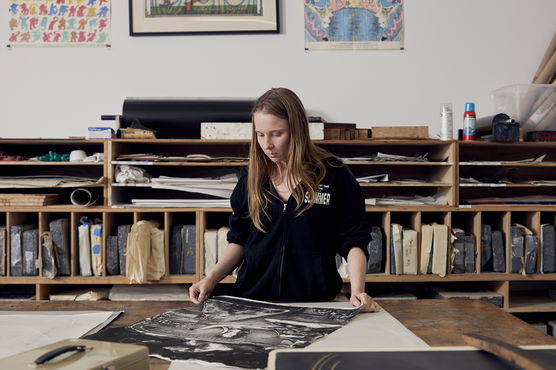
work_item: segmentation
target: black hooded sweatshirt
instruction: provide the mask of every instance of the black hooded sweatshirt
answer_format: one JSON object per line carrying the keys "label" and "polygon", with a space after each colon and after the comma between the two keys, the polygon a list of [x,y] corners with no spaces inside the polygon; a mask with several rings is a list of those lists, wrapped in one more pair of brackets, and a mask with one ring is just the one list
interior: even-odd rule
{"label": "black hooded sweatshirt", "polygon": [[247,298],[274,301],[319,301],[332,300],[342,287],[342,280],[336,268],[335,257],[337,253],[346,259],[351,247],[360,247],[368,258],[366,247],[370,239],[370,228],[366,218],[364,200],[361,188],[348,168],[336,159],[326,159],[326,176],[318,186],[315,204],[308,210],[299,215],[295,209],[296,202],[292,195],[285,203],[280,198],[269,180],[265,185],[271,201],[261,219],[266,233],[256,229],[248,216],[247,171],[243,171],[231,197],[232,214],[230,218],[230,230],[227,236],[229,242],[243,246],[244,256],[233,291],[234,295]]}

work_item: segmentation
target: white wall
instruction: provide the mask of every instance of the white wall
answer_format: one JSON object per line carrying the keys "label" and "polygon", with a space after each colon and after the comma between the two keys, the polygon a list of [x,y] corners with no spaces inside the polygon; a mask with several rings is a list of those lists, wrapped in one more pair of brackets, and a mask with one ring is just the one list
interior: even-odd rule
{"label": "white wall", "polygon": [[[464,102],[475,101],[479,116],[493,114],[490,93],[493,89],[512,84],[530,82],[556,28],[556,0],[405,0],[405,51],[304,51],[303,0],[281,0],[282,34],[143,37],[130,37],[128,29],[128,0],[112,0],[112,48],[0,48],[0,138],[85,136],[87,126],[100,125],[100,114],[120,114],[125,96],[221,97],[256,97],[271,87],[286,86],[299,94],[310,114],[318,114],[330,121],[358,123],[362,127],[377,125],[430,125],[431,136],[438,134],[439,102],[454,103],[454,130],[460,127]],[[2,0],[0,40],[7,40],[7,8]]]}

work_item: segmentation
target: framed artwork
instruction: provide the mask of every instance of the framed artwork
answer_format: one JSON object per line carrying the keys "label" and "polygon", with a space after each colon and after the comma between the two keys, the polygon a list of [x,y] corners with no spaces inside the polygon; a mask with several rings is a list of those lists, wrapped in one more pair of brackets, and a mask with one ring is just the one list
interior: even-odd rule
{"label": "framed artwork", "polygon": [[248,33],[279,33],[279,0],[129,0],[130,36],[159,36],[166,35]]}

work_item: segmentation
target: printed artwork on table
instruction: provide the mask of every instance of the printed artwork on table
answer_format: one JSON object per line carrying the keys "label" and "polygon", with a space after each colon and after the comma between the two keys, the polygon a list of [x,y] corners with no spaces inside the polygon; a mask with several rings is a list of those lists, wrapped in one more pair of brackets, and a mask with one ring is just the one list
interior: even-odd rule
{"label": "printed artwork on table", "polygon": [[304,16],[305,24],[305,49],[310,50],[395,49],[403,49],[403,36],[404,32],[403,19],[403,0],[305,0]]}
{"label": "printed artwork on table", "polygon": [[95,46],[109,46],[110,40],[111,0],[7,0],[8,12],[8,46],[72,46],[76,47]]}
{"label": "printed artwork on table", "polygon": [[208,365],[221,364],[235,368],[260,369],[267,367],[268,354],[272,349],[304,348],[316,340],[341,328],[359,313],[359,308],[352,307],[347,308],[306,307],[291,305],[284,305],[227,296],[217,296],[194,306],[167,312],[146,319],[127,327],[106,328],[95,334],[85,337],[89,339],[144,345],[149,346],[149,355],[173,361],[185,361]]}

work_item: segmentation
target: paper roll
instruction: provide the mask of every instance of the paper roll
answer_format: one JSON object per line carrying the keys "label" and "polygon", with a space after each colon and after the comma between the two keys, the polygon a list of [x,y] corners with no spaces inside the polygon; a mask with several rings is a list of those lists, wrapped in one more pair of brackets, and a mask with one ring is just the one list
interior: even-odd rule
{"label": "paper roll", "polygon": [[94,195],[88,189],[84,188],[78,188],[71,192],[70,199],[72,204],[78,206],[89,206],[94,204],[98,200],[98,195]]}

